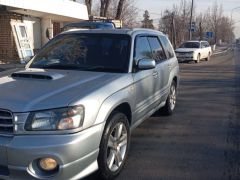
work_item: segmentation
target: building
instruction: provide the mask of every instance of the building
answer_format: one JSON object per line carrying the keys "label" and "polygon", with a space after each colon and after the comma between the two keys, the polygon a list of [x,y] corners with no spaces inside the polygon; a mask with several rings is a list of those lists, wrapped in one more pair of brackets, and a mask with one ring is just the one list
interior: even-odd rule
{"label": "building", "polygon": [[41,1],[33,0],[0,0],[0,63],[13,63],[24,61],[30,58],[38,50],[50,39],[59,33],[64,24],[71,22],[79,21],[84,20],[88,20],[88,14],[86,5],[82,4],[77,1],[75,2],[68,0],[39,0]]}

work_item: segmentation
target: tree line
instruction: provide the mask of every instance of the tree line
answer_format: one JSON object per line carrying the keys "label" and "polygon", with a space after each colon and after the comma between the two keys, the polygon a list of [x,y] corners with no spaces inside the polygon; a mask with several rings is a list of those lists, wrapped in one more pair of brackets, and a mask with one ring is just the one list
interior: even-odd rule
{"label": "tree line", "polygon": [[87,6],[88,14],[91,15],[103,17],[106,17],[123,21],[123,26],[125,27],[132,28],[136,25],[138,14],[137,9],[135,5],[135,0],[83,0],[86,6]]}
{"label": "tree line", "polygon": [[[159,30],[168,35],[173,44],[177,46],[181,43],[189,39],[190,18],[191,12],[191,1],[187,0],[183,0],[178,4],[173,5],[171,9],[166,9],[162,12],[159,12],[159,22],[157,28],[153,21],[150,17],[150,13],[146,10],[143,15],[143,20],[139,21],[139,10],[136,6],[135,0],[83,0],[87,7],[89,15],[92,15],[122,20],[124,27],[129,28],[139,27],[155,29]],[[210,43],[214,44],[221,40],[225,42],[231,42],[234,37],[234,24],[230,18],[224,15],[222,5],[218,5],[217,1],[210,7],[206,7],[206,10],[203,12],[197,12],[196,4],[193,8],[193,21],[195,24],[195,28],[193,33],[193,39],[200,39],[198,40],[206,39],[206,32],[213,32],[214,36],[208,39]]]}
{"label": "tree line", "polygon": [[[206,8],[205,12],[196,13],[197,6],[193,6],[193,20],[194,24],[193,39],[202,40],[208,40],[212,44],[218,43],[221,39],[224,42],[232,42],[234,35],[233,31],[234,29],[233,23],[230,17],[224,15],[222,6],[216,2],[210,7]],[[181,0],[180,4],[176,5],[173,5],[172,9],[165,9],[161,16],[157,29],[164,33],[169,35],[170,39],[175,46],[177,46],[183,42],[189,39],[190,23],[191,5],[191,1]],[[143,14],[144,19],[142,22],[142,27],[153,28],[152,19],[150,19],[148,10]],[[206,32],[213,32],[213,37],[206,38]]]}

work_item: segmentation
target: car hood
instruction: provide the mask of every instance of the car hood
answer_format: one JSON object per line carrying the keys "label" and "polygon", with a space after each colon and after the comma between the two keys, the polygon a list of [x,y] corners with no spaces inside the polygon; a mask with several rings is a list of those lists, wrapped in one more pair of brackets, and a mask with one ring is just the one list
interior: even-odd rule
{"label": "car hood", "polygon": [[[21,71],[17,70],[0,73],[0,109],[7,109],[13,112],[26,112],[47,109],[65,107],[69,105],[72,101],[76,101],[112,83],[117,81],[120,78],[124,79],[127,74],[112,73],[96,72],[82,71],[54,70],[32,69],[26,69]],[[126,85],[122,83],[118,87],[110,88],[108,94],[113,93],[124,86]],[[125,81],[127,87],[128,82]]]}
{"label": "car hood", "polygon": [[179,48],[174,51],[176,52],[192,52],[198,50],[198,48]]}

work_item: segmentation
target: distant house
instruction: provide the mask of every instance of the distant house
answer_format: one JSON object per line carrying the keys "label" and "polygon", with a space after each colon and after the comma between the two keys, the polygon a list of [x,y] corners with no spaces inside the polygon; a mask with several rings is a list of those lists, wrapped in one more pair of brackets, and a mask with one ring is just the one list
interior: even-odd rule
{"label": "distant house", "polygon": [[72,22],[84,20],[88,20],[88,14],[86,5],[68,0],[0,0],[0,63],[18,62],[26,60],[30,57],[34,55],[34,52],[41,48],[50,39],[59,33],[61,28],[67,23]]}

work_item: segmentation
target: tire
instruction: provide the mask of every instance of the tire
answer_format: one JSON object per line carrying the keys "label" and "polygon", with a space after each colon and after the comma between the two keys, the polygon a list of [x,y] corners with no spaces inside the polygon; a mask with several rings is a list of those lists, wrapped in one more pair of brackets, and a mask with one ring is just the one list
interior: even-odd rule
{"label": "tire", "polygon": [[211,55],[210,51],[208,54],[208,58],[207,56],[206,61],[210,61]]}
{"label": "tire", "polygon": [[125,164],[129,148],[130,140],[130,132],[129,123],[127,118],[125,114],[118,112],[114,111],[110,116],[106,123],[100,145],[99,156],[98,155],[99,173],[101,177],[101,178],[107,180],[116,178],[119,174],[123,168],[124,164]]}
{"label": "tire", "polygon": [[173,114],[176,104],[177,94],[176,83],[174,80],[171,85],[170,90],[168,97],[166,101],[166,103],[164,107],[160,109],[160,112],[164,115],[165,115],[169,116]]}
{"label": "tire", "polygon": [[194,62],[199,63],[200,63],[201,57],[200,53],[199,55],[198,53],[197,59],[198,60]]}

